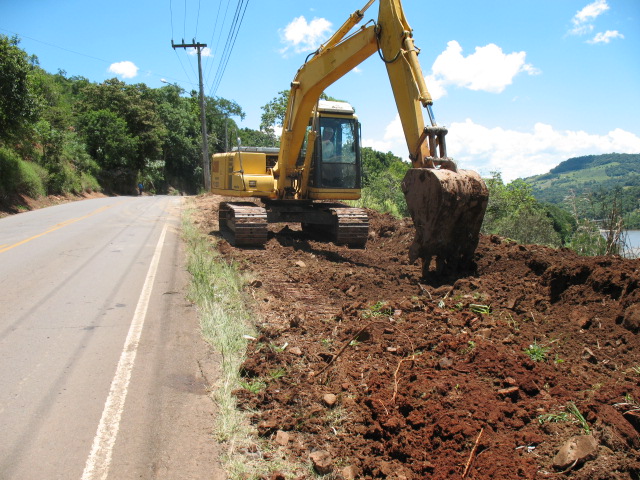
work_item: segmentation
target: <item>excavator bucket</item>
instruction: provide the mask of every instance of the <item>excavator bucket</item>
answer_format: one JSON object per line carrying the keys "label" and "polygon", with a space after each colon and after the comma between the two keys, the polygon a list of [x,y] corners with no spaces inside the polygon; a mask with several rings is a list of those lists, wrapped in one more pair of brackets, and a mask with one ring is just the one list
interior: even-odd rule
{"label": "excavator bucket", "polygon": [[446,275],[468,270],[472,265],[473,255],[479,241],[479,234],[488,200],[488,190],[484,182],[476,172],[468,170],[453,171],[445,169],[421,168],[411,168],[407,173],[402,183],[403,192],[417,233],[409,250],[410,261],[422,259],[423,276],[428,278],[434,271],[438,275]]}

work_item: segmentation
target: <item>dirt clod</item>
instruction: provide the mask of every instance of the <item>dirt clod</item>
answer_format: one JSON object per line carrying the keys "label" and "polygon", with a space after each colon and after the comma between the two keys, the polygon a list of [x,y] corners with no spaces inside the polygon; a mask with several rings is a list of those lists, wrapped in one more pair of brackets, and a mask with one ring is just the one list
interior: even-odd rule
{"label": "dirt clod", "polygon": [[317,473],[321,475],[325,475],[331,473],[333,469],[333,463],[332,458],[329,452],[323,450],[312,452],[309,456],[311,461],[314,469]]}

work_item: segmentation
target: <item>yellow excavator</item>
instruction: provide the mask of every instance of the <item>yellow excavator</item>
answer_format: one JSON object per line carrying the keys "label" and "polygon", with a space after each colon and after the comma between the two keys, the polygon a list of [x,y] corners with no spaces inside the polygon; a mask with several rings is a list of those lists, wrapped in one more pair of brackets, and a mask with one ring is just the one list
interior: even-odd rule
{"label": "yellow excavator", "polygon": [[[267,242],[267,223],[300,223],[303,230],[329,236],[333,242],[363,248],[368,238],[368,217],[365,209],[350,207],[336,201],[360,199],[361,178],[360,127],[353,108],[347,103],[318,100],[325,89],[377,52],[385,63],[407,144],[412,165],[401,184],[416,230],[416,236],[409,253],[411,261],[423,258],[423,273],[428,274],[430,266],[439,272],[466,267],[473,257],[488,198],[487,188],[478,174],[472,171],[458,170],[454,161],[446,154],[445,128],[437,125],[432,110],[432,99],[427,89],[418,59],[418,52],[400,0],[379,0],[379,17],[354,30],[375,0],[370,0],[361,10],[357,10],[299,69],[291,85],[279,148],[237,147],[234,151],[213,155],[211,165],[212,192],[223,196],[259,198],[261,203],[237,201],[220,203],[219,228],[236,246],[260,246]],[[423,107],[430,122],[425,126]]]}

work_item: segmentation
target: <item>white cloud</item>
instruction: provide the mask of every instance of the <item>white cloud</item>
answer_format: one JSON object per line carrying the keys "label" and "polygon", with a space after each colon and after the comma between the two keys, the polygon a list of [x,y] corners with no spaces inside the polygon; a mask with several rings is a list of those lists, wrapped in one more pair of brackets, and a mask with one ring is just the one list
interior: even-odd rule
{"label": "white cloud", "polygon": [[315,18],[308,23],[304,16],[301,16],[296,18],[282,30],[280,30],[281,42],[286,45],[280,52],[284,55],[292,51],[296,53],[312,52],[318,48],[323,41],[327,39],[330,32],[332,24],[327,20],[323,18]]}
{"label": "white cloud", "polygon": [[397,114],[393,121],[387,125],[382,139],[363,139],[362,141],[363,145],[385,153],[391,151],[396,155],[402,158],[408,158],[406,143],[403,132],[399,115]]}
{"label": "white cloud", "polygon": [[[610,8],[606,0],[597,0],[585,6],[581,11],[580,9],[572,19],[573,28],[569,31],[569,34],[582,36],[593,32],[595,28],[594,23],[596,19]],[[625,38],[622,34],[616,30],[606,30],[608,31],[598,33],[591,39],[586,42],[591,44],[608,43],[615,38]]]}
{"label": "white cloud", "polygon": [[590,134],[584,131],[556,130],[550,125],[539,123],[535,124],[532,131],[524,132],[499,128],[489,128],[475,123],[468,118],[465,122],[452,124],[449,129],[448,142],[448,152],[463,165],[468,165],[484,174],[494,171],[501,171],[505,180],[545,173],[561,162],[569,158],[585,155],[609,153],[640,153],[640,137],[620,129],[615,129],[604,135]]}
{"label": "white cloud", "polygon": [[[489,128],[467,119],[463,122],[452,123],[448,128],[447,143],[447,153],[458,162],[460,168],[476,170],[483,176],[487,176],[493,171],[501,171],[504,181],[545,173],[563,161],[576,156],[609,153],[640,153],[640,137],[627,131],[617,128],[603,135],[591,134],[583,131],[555,130],[550,124],[536,123],[531,131],[519,131],[506,129],[499,127]],[[363,140],[363,144],[384,152],[390,151],[404,159],[408,159],[407,149],[398,116],[388,125],[383,140]]]}
{"label": "white cloud", "polygon": [[597,33],[593,39],[587,41],[587,43],[593,43],[591,44],[602,43],[610,43],[611,39],[618,38],[624,39],[624,35],[623,35],[617,31],[613,31],[607,30],[606,32],[602,33],[603,32]]}
{"label": "white cloud", "polygon": [[[212,52],[210,48],[209,47],[205,47],[201,49],[201,57],[210,57],[212,56]],[[197,55],[197,49],[195,48],[190,48],[186,50],[188,54],[193,56]]]}
{"label": "white cloud", "polygon": [[446,94],[446,85],[452,85],[467,88],[471,90],[501,93],[506,87],[512,83],[515,76],[522,72],[532,75],[541,73],[530,64],[525,63],[526,52],[522,51],[505,54],[499,46],[492,44],[476,48],[474,53],[464,57],[462,53],[462,48],[456,40],[448,42],[446,50],[437,57],[432,67],[432,74],[427,77],[430,92],[435,100]]}
{"label": "white cloud", "polygon": [[599,16],[610,8],[606,0],[597,0],[590,4],[589,4],[575,14],[575,15],[572,19],[573,28],[569,33],[576,35],[581,35],[592,32],[593,28],[593,21]]}
{"label": "white cloud", "polygon": [[124,61],[111,64],[108,71],[124,78],[133,78],[137,76],[138,68],[133,62],[129,61]]}

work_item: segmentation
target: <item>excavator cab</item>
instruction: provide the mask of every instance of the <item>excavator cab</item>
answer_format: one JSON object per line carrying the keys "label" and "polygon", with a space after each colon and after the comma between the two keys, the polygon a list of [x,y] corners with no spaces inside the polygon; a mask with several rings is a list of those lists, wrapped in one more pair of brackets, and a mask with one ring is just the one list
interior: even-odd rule
{"label": "excavator cab", "polygon": [[[339,193],[339,198],[344,200],[346,191],[350,191],[349,198],[359,198],[361,185],[360,132],[360,125],[352,107],[347,102],[338,102],[320,101],[316,120],[311,122],[309,129],[315,129],[315,141],[309,179],[309,199],[323,199],[336,198],[332,193]],[[308,134],[301,149],[299,166],[306,155]]]}
{"label": "excavator cab", "polygon": [[326,118],[322,117],[320,123],[320,133],[317,137],[316,156],[314,175],[311,180],[311,185],[321,188],[360,189],[360,153],[357,123],[356,118]]}

